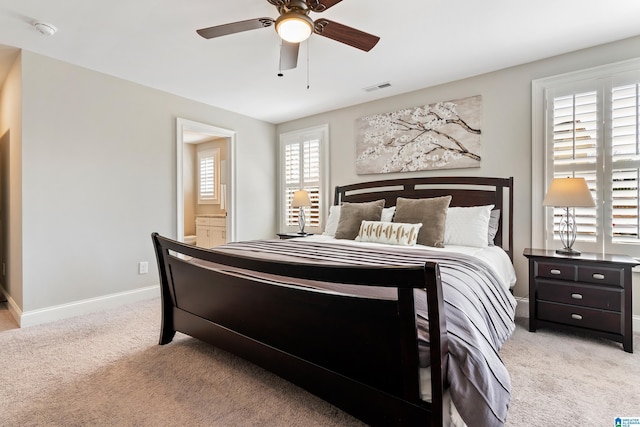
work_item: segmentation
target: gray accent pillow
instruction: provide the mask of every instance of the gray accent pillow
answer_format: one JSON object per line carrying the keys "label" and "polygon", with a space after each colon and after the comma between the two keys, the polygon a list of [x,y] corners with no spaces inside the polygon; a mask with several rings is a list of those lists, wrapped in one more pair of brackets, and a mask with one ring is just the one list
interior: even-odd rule
{"label": "gray accent pillow", "polygon": [[380,221],[385,200],[381,199],[373,202],[357,203],[352,203],[346,202],[341,205],[339,221],[334,238],[338,239],[348,239],[352,240],[357,237],[363,220],[370,221]]}
{"label": "gray accent pillow", "polygon": [[410,199],[398,197],[396,203],[396,211],[392,222],[411,223],[423,223],[418,235],[417,243],[422,245],[434,247],[444,247],[444,242],[445,226],[447,210],[451,201],[452,196],[443,196],[439,197],[422,199]]}

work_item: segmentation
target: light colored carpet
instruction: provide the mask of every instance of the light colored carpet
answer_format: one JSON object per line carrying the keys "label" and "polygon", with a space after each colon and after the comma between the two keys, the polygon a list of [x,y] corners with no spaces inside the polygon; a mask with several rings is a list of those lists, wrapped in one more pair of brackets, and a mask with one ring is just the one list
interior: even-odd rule
{"label": "light colored carpet", "polygon": [[0,352],[3,365],[0,375],[0,426],[24,426],[358,426],[363,424],[338,409],[281,379],[257,367],[206,344],[181,334],[169,345],[159,347],[160,299],[153,299],[118,309],[55,322],[50,324],[10,330],[0,333]]}
{"label": "light colored carpet", "polygon": [[[178,334],[173,343],[165,346],[157,345],[160,321],[160,300],[153,299],[116,309],[43,325],[0,332],[0,425],[41,426],[306,426],[363,426],[359,421],[295,386],[255,366],[194,339]],[[510,426],[580,425],[589,426],[611,426],[615,416],[640,416],[640,355],[624,353],[619,344],[542,330],[534,334],[526,331],[526,319],[518,319],[518,329],[501,353],[511,375],[514,390],[508,420]],[[635,334],[635,347],[640,352],[640,336]]]}
{"label": "light colored carpet", "polygon": [[614,426],[614,419],[619,416],[640,417],[640,333],[634,333],[634,354],[623,352],[621,344],[607,340],[543,329],[533,333],[528,332],[528,318],[517,318],[518,326],[513,336],[504,346],[500,354],[511,376],[513,389],[507,425],[518,426]]}

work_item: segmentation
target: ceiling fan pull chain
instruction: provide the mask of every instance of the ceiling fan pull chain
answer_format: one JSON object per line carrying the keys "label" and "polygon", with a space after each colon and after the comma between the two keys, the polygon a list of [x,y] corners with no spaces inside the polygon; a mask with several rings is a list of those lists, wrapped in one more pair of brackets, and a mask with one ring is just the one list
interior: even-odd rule
{"label": "ceiling fan pull chain", "polygon": [[282,48],[283,42],[281,39],[280,44],[280,53],[279,58],[278,71],[277,76],[279,77],[283,77],[282,68]]}

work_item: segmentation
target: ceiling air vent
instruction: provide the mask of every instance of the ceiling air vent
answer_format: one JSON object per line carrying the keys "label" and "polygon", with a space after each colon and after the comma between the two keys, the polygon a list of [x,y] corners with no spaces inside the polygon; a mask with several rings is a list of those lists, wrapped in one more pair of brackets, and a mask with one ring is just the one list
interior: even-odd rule
{"label": "ceiling air vent", "polygon": [[365,91],[368,92],[376,91],[377,90],[387,88],[391,86],[390,82],[385,82],[376,85],[364,88]]}

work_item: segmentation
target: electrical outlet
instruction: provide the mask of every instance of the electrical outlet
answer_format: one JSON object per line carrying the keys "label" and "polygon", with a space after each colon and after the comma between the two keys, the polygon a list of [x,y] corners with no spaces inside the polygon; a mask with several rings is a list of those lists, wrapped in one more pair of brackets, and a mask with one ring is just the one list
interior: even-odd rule
{"label": "electrical outlet", "polygon": [[139,262],[138,268],[139,266],[139,274],[147,274],[148,272],[148,262],[146,261],[142,261],[144,262]]}

